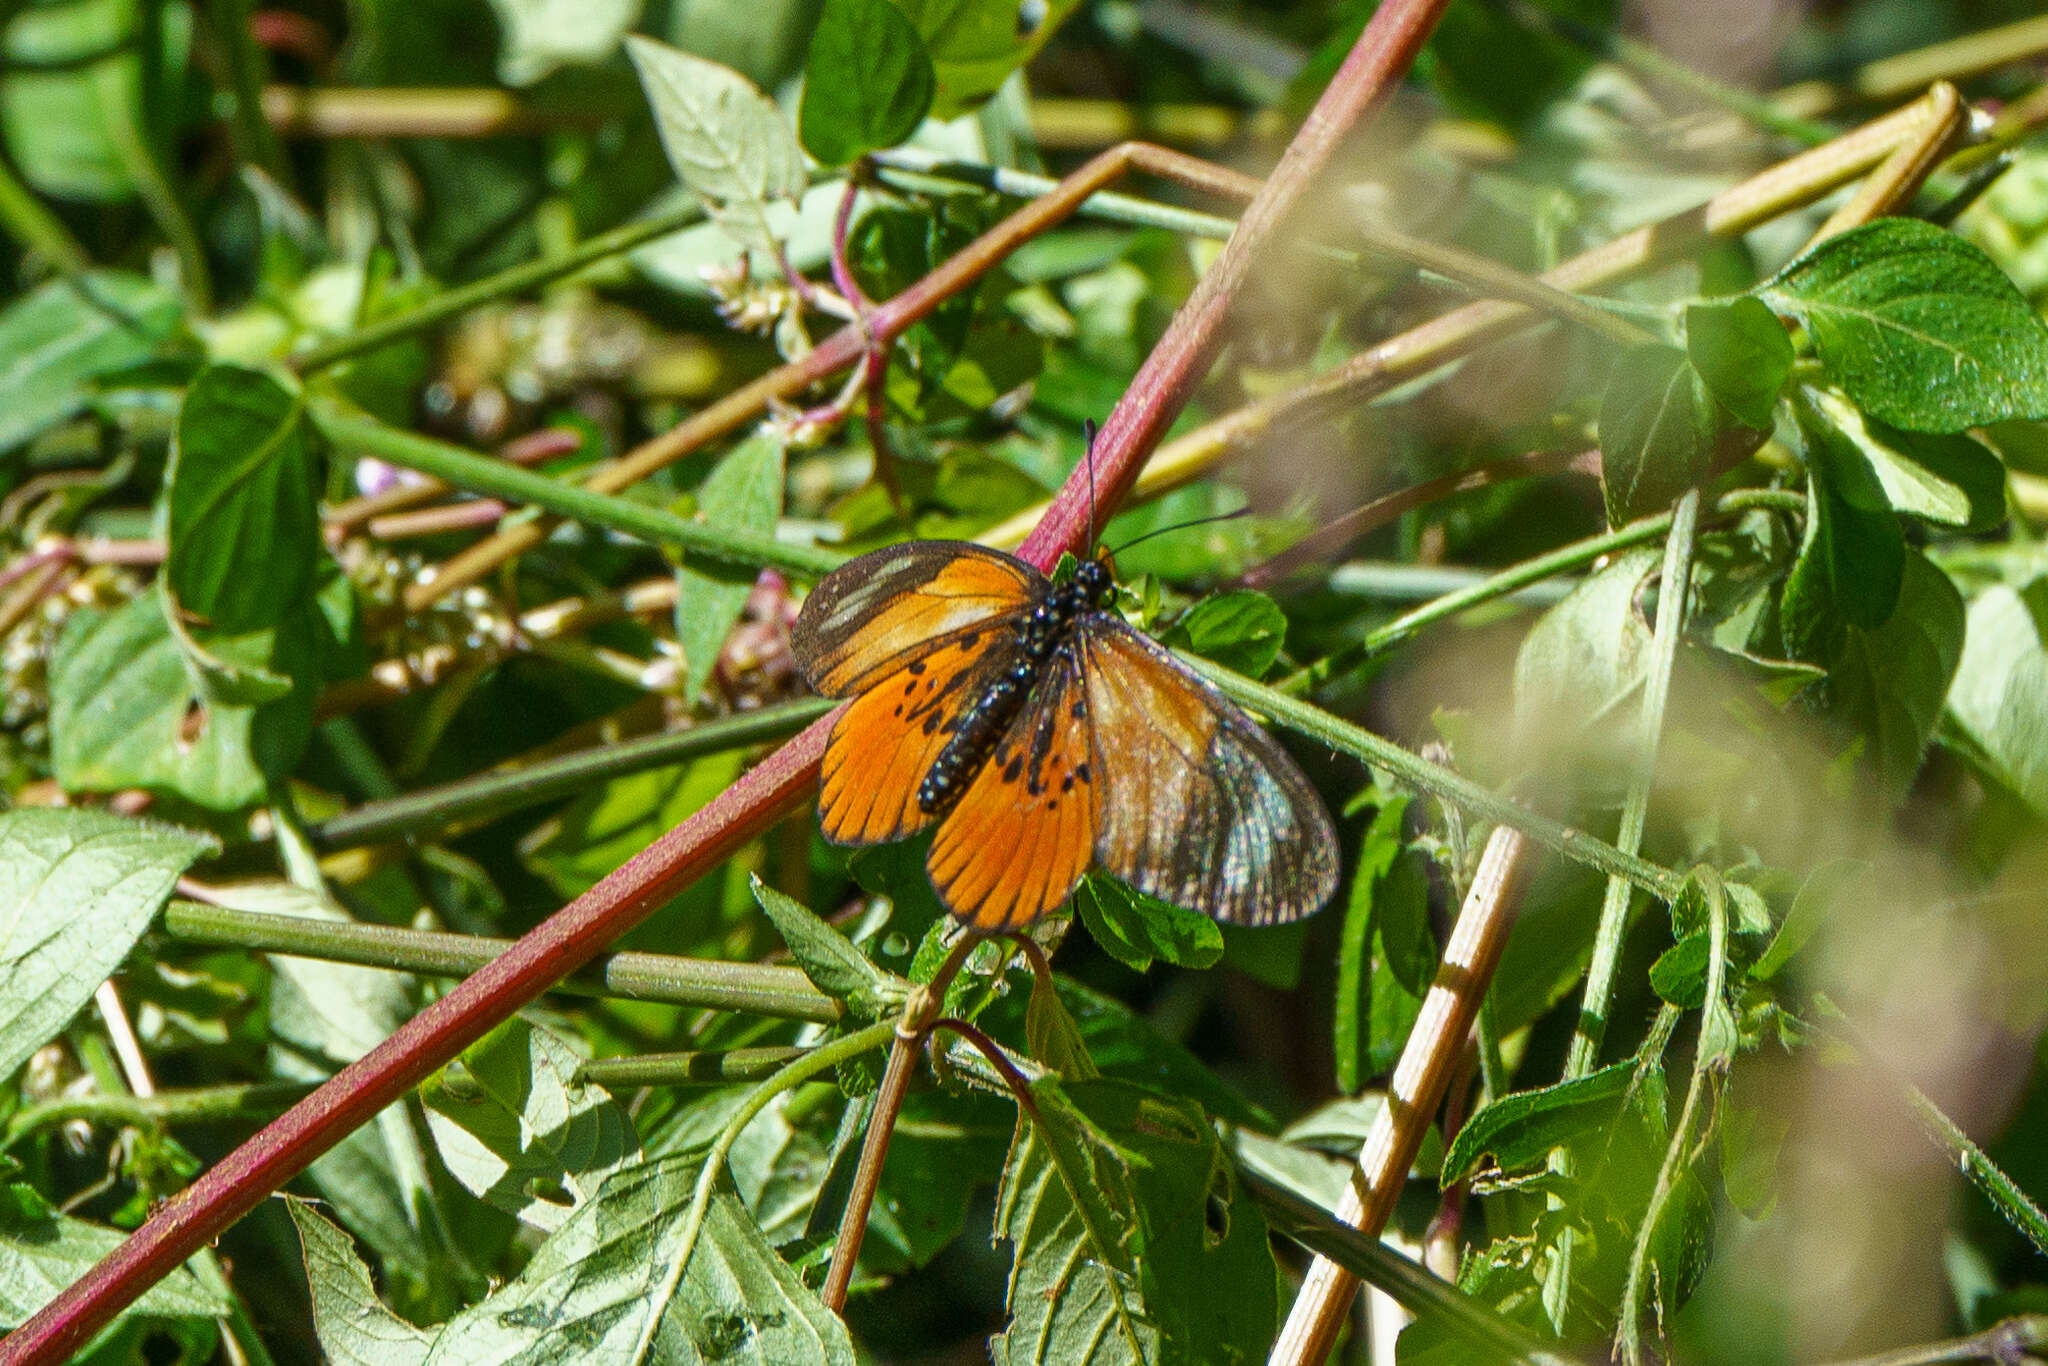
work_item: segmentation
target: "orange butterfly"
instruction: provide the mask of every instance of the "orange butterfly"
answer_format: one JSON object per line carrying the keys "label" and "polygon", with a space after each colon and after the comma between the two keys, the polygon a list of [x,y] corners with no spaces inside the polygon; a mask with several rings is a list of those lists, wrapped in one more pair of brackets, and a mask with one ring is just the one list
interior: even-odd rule
{"label": "orange butterfly", "polygon": [[816,692],[853,699],[833,726],[823,760],[822,831],[834,844],[866,845],[903,839],[938,823],[926,866],[939,897],[958,919],[985,933],[1024,927],[1067,899],[1090,866],[1098,864],[1146,893],[1225,921],[1254,924],[1290,921],[1318,910],[1334,892],[1338,861],[1331,819],[1308,781],[1277,743],[1217,690],[1110,609],[1115,583],[1103,559],[1085,561],[1062,586],[1018,558],[966,542],[922,541],[891,546],[848,561],[823,579],[805,602],[790,638],[797,664]]}

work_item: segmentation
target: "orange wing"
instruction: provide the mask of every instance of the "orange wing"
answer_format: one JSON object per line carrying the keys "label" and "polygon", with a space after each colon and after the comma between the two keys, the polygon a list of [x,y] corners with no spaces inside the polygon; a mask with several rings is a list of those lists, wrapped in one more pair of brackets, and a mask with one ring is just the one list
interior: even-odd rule
{"label": "orange wing", "polygon": [[927,869],[940,899],[956,917],[985,934],[1016,929],[1035,921],[1068,897],[1093,858],[1098,798],[1090,756],[1088,702],[1078,655],[1071,646],[1055,653],[1025,706],[940,827],[927,859]]}
{"label": "orange wing", "polygon": [[1318,910],[1334,893],[1339,862],[1331,819],[1311,784],[1276,742],[1216,689],[1113,613],[1095,612],[1075,623],[1081,650],[1101,816],[1094,845],[1102,866],[1151,896],[1233,923],[1262,924],[1295,920]]}
{"label": "orange wing", "polygon": [[1048,582],[1036,569],[1013,557],[964,541],[914,541],[884,548],[850,560],[822,579],[805,601],[791,634],[791,647],[799,668],[814,690],[830,698],[860,693],[956,636],[1024,611],[1044,595]]}
{"label": "orange wing", "polygon": [[823,760],[819,809],[822,833],[833,843],[862,845],[899,840],[922,830],[936,818],[920,809],[916,797],[919,785],[972,702],[1018,658],[1017,637],[1008,629],[955,633],[914,654],[906,664],[872,684],[849,704],[834,724]]}

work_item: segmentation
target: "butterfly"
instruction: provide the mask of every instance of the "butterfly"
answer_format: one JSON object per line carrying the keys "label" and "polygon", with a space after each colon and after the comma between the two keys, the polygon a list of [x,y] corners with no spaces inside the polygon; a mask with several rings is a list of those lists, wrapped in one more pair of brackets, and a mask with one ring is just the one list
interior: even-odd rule
{"label": "butterfly", "polygon": [[827,574],[804,602],[790,638],[797,666],[816,692],[850,700],[830,732],[823,761],[819,816],[828,841],[855,846],[898,841],[936,826],[926,867],[939,898],[958,920],[987,934],[1024,927],[1066,901],[1088,870],[1098,866],[1153,897],[1233,923],[1274,924],[1312,914],[1334,894],[1338,864],[1332,820],[1309,782],[1276,741],[1212,686],[1114,611],[1115,582],[1104,557],[1086,560],[1060,585],[1021,559],[965,541],[911,541],[864,554]]}

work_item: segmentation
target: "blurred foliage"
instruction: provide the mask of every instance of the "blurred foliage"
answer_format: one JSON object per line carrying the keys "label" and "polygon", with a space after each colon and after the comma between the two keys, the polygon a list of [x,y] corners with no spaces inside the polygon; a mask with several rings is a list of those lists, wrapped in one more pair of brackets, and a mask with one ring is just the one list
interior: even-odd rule
{"label": "blurred foliage", "polygon": [[[1214,203],[1150,177],[1011,252],[904,329],[872,376],[830,375],[560,522],[409,473],[414,435],[567,484],[668,434],[932,276],[1045,182],[1133,130],[1263,175],[1376,6],[1045,0],[31,0],[0,8],[0,967],[0,1330],[17,1325],[279,1107],[375,1047],[450,980],[404,930],[515,938],[711,802],[805,718],[788,632],[818,564],[907,537],[975,537],[1038,505],[1082,467],[1082,422],[1107,416],[1215,251]],[[1630,824],[1677,891],[1668,906],[1551,857],[1525,894],[1465,1067],[1393,1218],[1445,1281],[1401,1336],[1346,1333],[1342,1361],[1469,1361],[1533,1334],[1582,1352],[1759,1366],[1897,1350],[2048,1308],[2048,556],[2048,171],[2038,22],[2018,0],[1861,0],[1815,7],[1454,0],[1399,95],[1321,177],[1301,231],[1258,265],[1177,432],[1274,400],[1486,287],[1372,251],[1391,228],[1531,273],[1669,216],[1794,153],[1802,126],[1850,127],[1945,75],[2019,124],[1996,159],[1941,170],[1902,213],[1808,245],[1841,195],[1712,242],[1561,313],[1365,401],[1320,406],[1099,528],[1118,556],[1123,611],[1168,644],[1310,702],[1604,840]],[[1345,880],[1331,909],[1295,927],[1225,928],[1098,875],[1034,938],[1054,959],[981,945],[943,1003],[1009,1060],[1028,1105],[959,1033],[943,1034],[904,1103],[844,1315],[817,1295],[857,1170],[891,1022],[953,946],[914,844],[847,854],[794,815],[674,896],[628,938],[646,977],[547,997],[477,1043],[126,1311],[80,1361],[492,1360],[1218,1362],[1263,1360],[1304,1264],[1261,1182],[1332,1205],[1419,1014],[1489,829],[1321,736],[1288,740],[1339,818]],[[1659,642],[1672,507],[1698,507],[1683,628]],[[800,968],[706,1010],[707,959]],[[543,534],[444,593],[453,561],[498,530]],[[691,524],[659,546],[619,528],[637,511]],[[1349,511],[1424,486],[1400,511],[1327,530]]]}

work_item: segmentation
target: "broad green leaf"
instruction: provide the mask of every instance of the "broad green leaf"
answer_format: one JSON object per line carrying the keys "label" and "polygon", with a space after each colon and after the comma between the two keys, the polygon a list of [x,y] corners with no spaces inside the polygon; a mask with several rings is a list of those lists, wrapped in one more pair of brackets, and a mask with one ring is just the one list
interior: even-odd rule
{"label": "broad green leaf", "polygon": [[1804,542],[1780,597],[1780,620],[1787,655],[1810,662],[1824,662],[1839,649],[1847,626],[1878,627],[1890,617],[1899,599],[1904,573],[1905,547],[1898,520],[1864,453],[1832,426],[1815,420],[1803,403],[1799,410],[1808,441],[1809,508]]}
{"label": "broad green leaf", "polygon": [[91,401],[93,380],[145,363],[174,336],[182,320],[182,308],[175,296],[143,277],[109,271],[90,271],[72,280],[53,280],[26,294],[0,312],[0,452],[4,452],[83,412]]}
{"label": "broad green leaf", "polygon": [[1641,686],[1652,632],[1636,601],[1639,589],[1662,562],[1659,550],[1646,549],[1627,553],[1590,576],[1540,618],[1525,637],[1517,657],[1514,680],[1517,727],[1527,743],[1543,752],[1574,752],[1591,738],[1627,753],[1639,708],[1627,704]]}
{"label": "broad green leaf", "polygon": [[1716,413],[1708,388],[1682,351],[1654,343],[1633,348],[1619,356],[1601,402],[1598,425],[1603,487],[1608,521],[1614,527],[1662,511],[1687,490],[1704,481],[1712,471],[1716,440]]}
{"label": "broad green leaf", "polygon": [[1779,1156],[1792,1123],[1791,1116],[1773,1108],[1740,1104],[1724,1095],[1717,1133],[1721,1186],[1731,1204],[1749,1218],[1759,1220],[1767,1217],[1776,1204]]}
{"label": "broad green leaf", "polygon": [[314,695],[310,637],[320,630],[312,603],[300,602],[296,616],[277,628],[209,640],[210,656],[231,673],[266,674],[282,662],[302,683],[289,695],[261,707],[215,698],[171,627],[158,594],[145,591],[109,613],[85,609],[75,614],[58,640],[50,676],[52,757],[57,779],[69,791],[115,791],[131,787],[175,793],[212,810],[239,810],[264,800],[267,773],[288,774],[310,735]]}
{"label": "broad green leaf", "polygon": [[28,808],[0,814],[0,1079],[5,1079],[69,1021],[133,948],[187,866],[214,847],[207,837],[173,827],[82,809]]}
{"label": "broad green leaf", "polygon": [[1969,605],[1963,649],[1947,699],[1947,715],[1987,773],[2039,815],[2048,815],[2048,649],[2048,579],[2037,579],[2018,590],[2002,584],[1985,589]]}
{"label": "broad green leaf", "polygon": [[576,1079],[583,1058],[558,1037],[515,1017],[463,1052],[461,1058],[422,1084],[421,1095],[437,1148],[450,1173],[469,1191],[536,1228],[551,1232],[594,1195],[604,1178],[640,1156],[632,1122],[604,1089]]}
{"label": "broad green leaf", "polygon": [[1774,310],[1800,317],[1831,377],[1865,410],[1886,423],[1909,431],[1949,433],[2014,417],[2048,417],[2048,330],[2006,276],[1979,249],[1953,234],[1917,219],[1887,218],[1832,237],[1796,260],[1756,291]]}
{"label": "broad green leaf", "polygon": [[799,1362],[827,1366],[854,1366],[856,1356],[844,1326],[773,1252],[738,1197],[726,1189],[715,1190],[688,1263],[679,1262],[699,1166],[695,1157],[679,1157],[625,1169],[606,1181],[597,1195],[543,1243],[520,1275],[450,1321],[436,1337],[427,1359],[431,1366],[582,1361],[631,1363],[659,1361],[674,1366],[775,1366]]}
{"label": "broad green leaf", "polygon": [[1766,980],[1776,975],[1811,939],[1832,915],[1846,894],[1853,890],[1869,873],[1871,865],[1861,860],[1835,859],[1814,870],[1799,890],[1778,930],[1752,969],[1753,976]]}
{"label": "broad green leaf", "polygon": [[1756,298],[1740,297],[1730,301],[1690,305],[1685,312],[1686,350],[1692,366],[1715,398],[1749,428],[1770,429],[1776,402],[1790,375],[1795,353],[1790,337],[1776,315]]}
{"label": "broad green leaf", "polygon": [[[68,3],[25,6],[8,25],[3,46],[10,77],[0,84],[0,121],[12,162],[35,189],[61,199],[108,203],[132,198],[143,178],[152,174],[140,161],[149,155],[143,118],[144,61],[158,62],[171,55],[142,51],[137,36],[139,0],[72,0]],[[171,26],[162,24],[157,31],[168,39]]]}
{"label": "broad green leaf", "polygon": [[[13,1183],[0,1189],[0,1330],[15,1328],[126,1241],[125,1233],[64,1215],[53,1209],[27,1184]],[[122,1315],[161,1318],[216,1318],[229,1312],[228,1303],[205,1287],[190,1270],[181,1266],[148,1287]]]}
{"label": "broad green leaf", "polygon": [[1255,679],[1263,676],[1278,658],[1284,642],[1288,622],[1278,606],[1264,594],[1249,590],[1238,590],[1206,598],[1196,604],[1174,627],[1172,644],[1184,644],[1195,653]]}
{"label": "broad green leaf", "polygon": [[825,0],[810,47],[799,117],[799,133],[806,150],[823,165],[841,166],[867,153],[895,146],[910,137],[931,107],[936,92],[933,64],[920,35],[904,11],[890,0]]}
{"label": "broad green leaf", "polygon": [[1139,892],[1105,875],[1090,875],[1073,898],[1080,915],[1100,947],[1135,971],[1144,972],[1156,958],[1183,967],[1203,968],[1211,966],[1223,955],[1223,937],[1215,922],[1200,913],[1177,907]]}
{"label": "broad green leaf", "polygon": [[1968,435],[1919,434],[1902,431],[1865,417],[1855,406],[1831,391],[1809,391],[1813,408],[1865,456],[1894,510],[1950,527],[1973,531],[1989,530],[2005,518],[2005,469],[1995,452]]}
{"label": "broad green leaf", "polygon": [[1917,551],[1905,552],[1900,592],[1893,614],[1876,629],[1849,626],[1829,670],[1834,714],[1856,733],[1869,738],[1868,754],[1876,767],[1885,793],[1895,803],[1902,801],[1914,781],[1965,647],[1965,615],[1961,598],[1947,576]]}
{"label": "broad green leaf", "polygon": [[181,407],[166,483],[168,487],[166,585],[177,610],[188,620],[215,631],[234,633],[275,627],[310,596],[320,548],[314,447],[302,396],[263,372],[216,364],[199,373]]}
{"label": "broad green leaf", "polygon": [[510,86],[532,85],[563,66],[598,65],[609,60],[639,17],[643,0],[490,0],[503,32],[498,61],[499,78]]}
{"label": "broad green leaf", "polygon": [[[685,700],[696,700],[711,677],[723,646],[741,615],[758,575],[701,559],[687,559],[678,570],[677,637],[686,665]],[[725,530],[772,535],[782,509],[784,486],[784,447],[780,439],[764,434],[748,439],[718,463],[698,491],[697,520]]]}
{"label": "broad green leaf", "polygon": [[1611,1112],[1628,1090],[1636,1064],[1623,1060],[1577,1079],[1502,1097],[1471,1116],[1460,1130],[1445,1155],[1439,1178],[1446,1186],[1470,1174],[1483,1156],[1491,1152],[1501,1170],[1513,1171],[1544,1162],[1549,1152]]}
{"label": "broad green leaf", "polygon": [[871,961],[846,937],[797,901],[764,884],[757,875],[750,880],[754,897],[776,928],[807,977],[821,992],[845,1003],[854,1013],[872,1020],[901,1007],[906,988]]}
{"label": "broad green leaf", "polygon": [[1258,1362],[1270,1345],[1275,1314],[1273,1266],[1265,1226],[1200,1109],[1108,1079],[1065,1086],[1049,1080],[1032,1085],[1038,1118],[1022,1114],[997,1203],[996,1230],[1014,1249],[1008,1296],[1010,1321],[989,1346],[997,1366],[1055,1361],[1083,1366],[1113,1363]]}
{"label": "broad green leaf", "polygon": [[922,37],[934,69],[938,93],[931,114],[938,119],[952,119],[978,105],[999,88],[1010,75],[1030,60],[1078,5],[1078,0],[1049,0],[1043,5],[1021,10],[1014,0],[902,0],[901,4]]}
{"label": "broad green leaf", "polygon": [[320,1214],[309,1200],[287,1197],[286,1206],[299,1233],[311,1295],[314,1330],[326,1359],[341,1366],[418,1366],[426,1360],[433,1334],[398,1317],[379,1299],[368,1268],[357,1255],[349,1235]]}
{"label": "broad green leaf", "polygon": [[630,35],[625,43],[649,100],[664,149],[683,184],[704,203],[708,212],[743,249],[773,254],[776,237],[765,214],[771,201],[798,201],[809,183],[802,150],[781,111],[745,78],[728,69],[640,35]]}
{"label": "broad green leaf", "polygon": [[[1211,1114],[1235,1124],[1272,1127],[1272,1117],[1248,1101],[1182,1045],[1164,1036],[1149,1020],[1115,998],[1098,993],[1065,976],[1054,975],[1059,998],[1075,1022],[1089,1058],[1103,1076],[1141,1085],[1168,1095],[1188,1098]],[[1012,994],[987,1013],[988,1020],[1011,1022],[1021,1011]]]}

